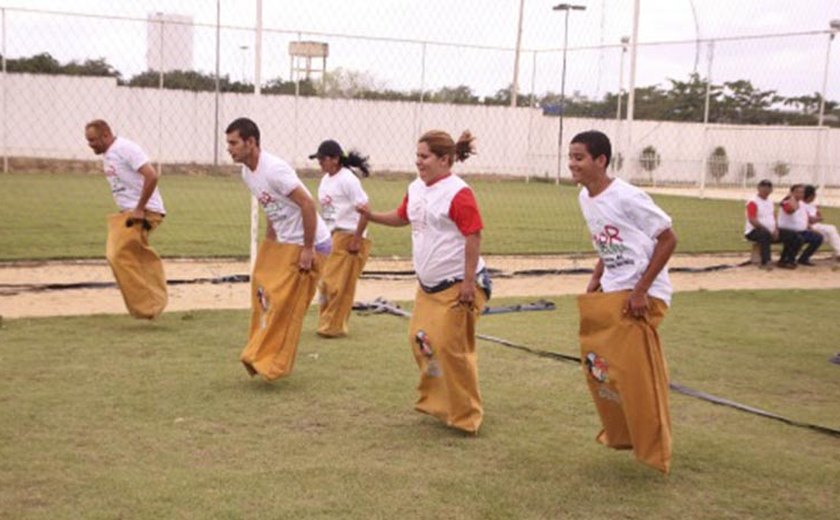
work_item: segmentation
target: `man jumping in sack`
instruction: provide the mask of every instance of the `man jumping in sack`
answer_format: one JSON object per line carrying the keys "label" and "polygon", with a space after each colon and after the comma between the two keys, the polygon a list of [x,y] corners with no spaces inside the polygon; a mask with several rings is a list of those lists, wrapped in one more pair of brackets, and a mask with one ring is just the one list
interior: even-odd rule
{"label": "man jumping in sack", "polygon": [[106,257],[113,272],[129,313],[135,318],[152,319],[158,316],[166,306],[168,299],[165,275],[161,258],[149,244],[148,235],[162,222],[166,212],[157,185],[160,174],[151,165],[147,156],[140,146],[126,138],[115,136],[106,120],[97,119],[85,124],[85,138],[94,153],[102,156],[105,175],[110,185],[113,198],[120,212],[108,216],[108,236],[106,246]]}
{"label": "man jumping in sack", "polygon": [[241,176],[243,181],[262,207],[266,217],[266,235],[259,248],[251,277],[251,303],[252,311],[248,342],[239,358],[251,376],[259,375],[268,382],[289,375],[293,369],[305,315],[313,299],[322,270],[331,249],[331,237],[326,225],[316,210],[316,205],[310,193],[291,165],[282,159],[261,149],[259,127],[249,118],[239,118],[230,123],[226,130],[227,149],[235,163],[242,164]]}
{"label": "man jumping in sack", "polygon": [[579,195],[579,203],[599,258],[585,294],[579,296],[581,357],[586,379],[603,426],[596,439],[606,446],[616,449],[632,449],[637,460],[665,473],[669,471],[671,456],[671,435],[668,400],[668,374],[657,331],[670,303],[672,291],[666,266],[677,244],[670,217],[659,208],[645,192],[619,179],[611,178],[605,173],[611,157],[611,145],[606,135],[597,131],[587,131],[574,136],[569,149],[569,168],[575,181],[584,186]]}

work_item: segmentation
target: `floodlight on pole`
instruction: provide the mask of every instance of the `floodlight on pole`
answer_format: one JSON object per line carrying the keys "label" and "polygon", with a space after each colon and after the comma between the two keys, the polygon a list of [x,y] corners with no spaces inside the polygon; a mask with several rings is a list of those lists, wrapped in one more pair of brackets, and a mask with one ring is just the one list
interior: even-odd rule
{"label": "floodlight on pole", "polygon": [[569,13],[573,10],[578,10],[582,11],[586,9],[586,6],[565,3],[561,3],[553,7],[553,11],[565,11],[564,32],[564,40],[561,79],[561,91],[560,96],[559,119],[558,142],[558,160],[557,183],[559,184],[562,171],[563,157],[563,121],[565,109],[565,87],[568,37],[568,32]]}
{"label": "floodlight on pole", "polygon": [[829,37],[826,52],[822,90],[820,98],[820,103],[818,119],[818,126],[822,127],[824,118],[826,92],[827,88],[830,59],[830,55],[832,42],[838,32],[840,32],[840,19],[834,19],[829,22]]}

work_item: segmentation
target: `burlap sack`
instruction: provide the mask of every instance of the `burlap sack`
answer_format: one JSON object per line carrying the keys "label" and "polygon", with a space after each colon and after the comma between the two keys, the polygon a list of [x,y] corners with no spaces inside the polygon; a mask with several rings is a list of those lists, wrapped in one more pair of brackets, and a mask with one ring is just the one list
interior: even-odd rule
{"label": "burlap sack", "polygon": [[[431,295],[418,288],[415,300],[415,305],[409,327],[409,339],[413,353],[421,373],[418,389],[420,396],[415,406],[416,410],[436,417],[449,426],[473,433],[477,432],[483,419],[483,409],[479,386],[475,335],[477,322],[486,302],[485,293],[477,288],[474,305],[470,308],[458,302],[460,283]],[[421,331],[428,349],[425,353],[417,338]]]}
{"label": "burlap sack", "polygon": [[248,344],[239,357],[251,375],[259,374],[266,380],[270,381],[290,374],[293,368],[305,315],[313,299],[325,256],[316,253],[312,268],[309,272],[300,271],[298,263],[302,246],[266,240],[261,243],[257,256],[251,282],[252,311]]}
{"label": "burlap sack", "polygon": [[163,218],[162,214],[146,211],[145,216],[146,226],[142,220],[134,221],[125,213],[112,214],[107,216],[108,232],[106,247],[106,257],[114,275],[129,313],[136,318],[153,319],[163,311],[168,301],[166,281],[162,260],[148,242],[149,233],[161,224]]}
{"label": "burlap sack", "polygon": [[371,242],[367,239],[363,239],[358,254],[351,254],[346,250],[354,235],[344,232],[333,232],[332,237],[332,250],[324,265],[322,278],[319,287],[319,299],[320,309],[317,333],[325,337],[339,337],[344,336],[349,332],[348,324],[354,301],[357,281],[363,270],[370,252]]}
{"label": "burlap sack", "polygon": [[616,449],[632,449],[636,459],[667,474],[671,458],[671,436],[668,400],[668,380],[667,367],[663,356],[657,329],[667,310],[666,303],[651,297],[647,318],[641,319],[624,316],[622,311],[630,291],[608,293],[592,293],[579,296],[581,357],[583,370],[603,427],[596,439],[603,444]]}

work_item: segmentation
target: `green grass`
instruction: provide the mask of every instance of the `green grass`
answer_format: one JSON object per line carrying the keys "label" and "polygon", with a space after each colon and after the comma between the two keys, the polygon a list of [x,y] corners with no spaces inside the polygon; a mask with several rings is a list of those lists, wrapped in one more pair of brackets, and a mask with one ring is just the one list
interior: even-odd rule
{"label": "green grass", "polygon": [[[667,478],[633,461],[630,453],[607,450],[594,442],[598,421],[579,368],[481,342],[479,368],[487,418],[478,438],[468,438],[412,411],[417,373],[406,343],[406,320],[389,316],[354,316],[350,338],[328,341],[314,336],[315,313],[308,314],[294,375],[270,385],[247,377],[237,359],[246,335],[248,314],[240,310],[169,313],[152,324],[115,316],[5,320],[0,335],[0,518],[609,518],[835,518],[840,466],[840,440],[672,393],[671,406],[675,444],[672,474]],[[840,334],[836,311],[840,291],[681,292],[660,330],[674,381],[799,419],[839,428],[840,367],[826,363]],[[541,348],[576,354],[577,314],[574,297],[562,297],[556,311],[485,316],[479,331]]]}
{"label": "green grass", "polygon": [[[78,174],[32,174],[0,174],[0,260],[72,258],[99,258],[103,256],[106,234],[105,215],[115,210],[105,181],[100,175]],[[472,180],[485,223],[482,245],[483,254],[542,254],[589,253],[591,248],[577,202],[578,188],[537,182]],[[166,257],[246,257],[248,252],[250,202],[247,190],[237,177],[168,175],[161,182],[161,188],[169,214],[163,226],[155,232],[152,241],[159,253]],[[748,250],[743,238],[743,202],[664,196],[654,196],[655,200],[672,216],[679,241],[678,253],[698,253]],[[382,211],[396,208],[402,199],[408,182],[405,178],[371,178],[364,181],[374,209]],[[410,256],[410,234],[409,230],[372,226],[373,256]],[[840,208],[825,208],[826,220],[833,222],[840,220]],[[309,189],[316,193],[317,179],[306,179]]]}

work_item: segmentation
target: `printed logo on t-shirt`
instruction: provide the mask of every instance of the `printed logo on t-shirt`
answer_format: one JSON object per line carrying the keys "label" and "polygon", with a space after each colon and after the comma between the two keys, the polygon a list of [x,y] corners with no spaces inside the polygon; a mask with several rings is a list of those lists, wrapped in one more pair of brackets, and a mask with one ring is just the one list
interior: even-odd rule
{"label": "printed logo on t-shirt", "polygon": [[283,212],[283,208],[267,191],[261,191],[260,195],[257,199],[260,204],[263,208],[268,218],[273,222],[284,220],[286,217]]}
{"label": "printed logo on t-shirt", "polygon": [[125,186],[117,174],[115,166],[110,164],[106,164],[105,169],[105,175],[111,186],[111,190],[113,194],[117,194],[126,190]]}
{"label": "printed logo on t-shirt", "polygon": [[325,197],[320,200],[321,208],[321,215],[325,222],[330,223],[334,222],[336,219],[337,208],[333,205],[333,200],[330,195],[326,195]]}
{"label": "printed logo on t-shirt", "polygon": [[620,230],[617,226],[610,224],[604,224],[602,232],[592,235],[592,241],[604,263],[606,268],[616,268],[625,265],[631,265],[635,263],[633,259],[624,257],[624,252],[628,249],[621,237]]}
{"label": "printed logo on t-shirt", "polygon": [[427,224],[426,219],[427,209],[423,201],[414,202],[409,200],[408,214],[411,222],[413,232],[418,233],[425,231]]}

